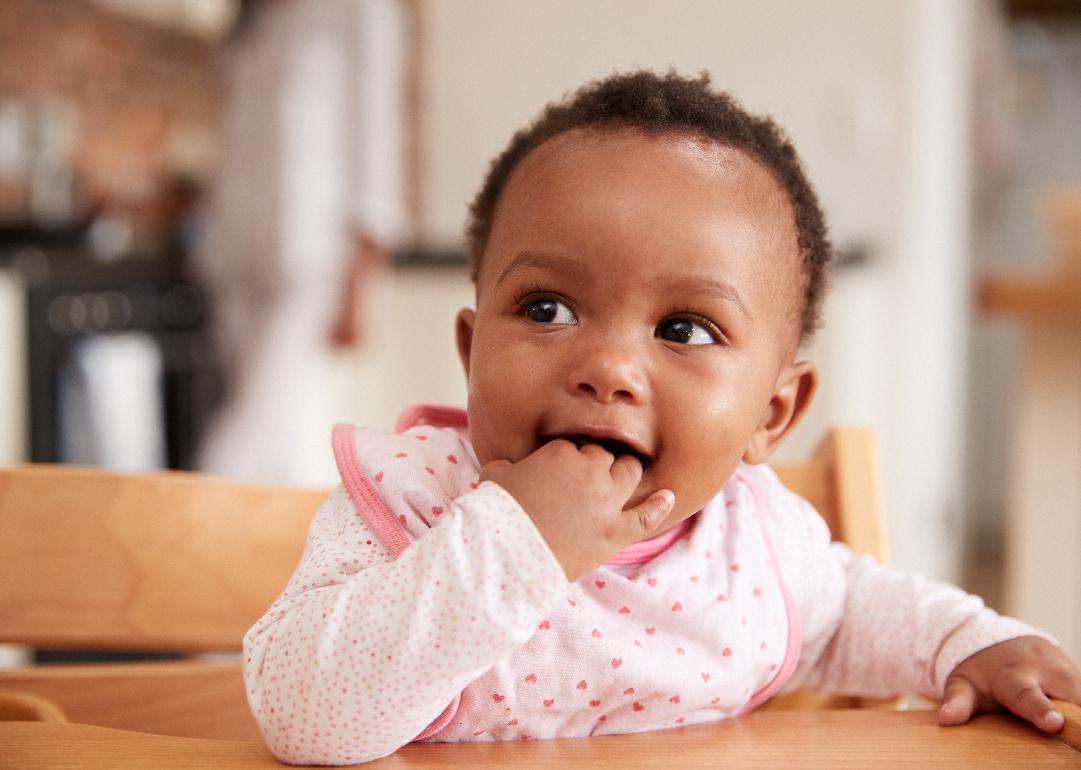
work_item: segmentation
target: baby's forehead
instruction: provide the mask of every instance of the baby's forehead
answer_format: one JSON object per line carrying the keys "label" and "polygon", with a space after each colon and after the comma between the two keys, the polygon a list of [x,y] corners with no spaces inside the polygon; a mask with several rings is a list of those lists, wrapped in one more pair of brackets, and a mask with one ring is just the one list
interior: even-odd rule
{"label": "baby's forehead", "polygon": [[548,189],[556,178],[562,183],[561,194],[567,195],[568,180],[582,182],[581,188],[597,191],[587,184],[602,174],[604,189],[617,191],[623,186],[639,183],[643,173],[648,173],[649,184],[671,187],[672,199],[702,198],[701,215],[708,216],[716,207],[732,205],[732,200],[715,197],[708,184],[692,184],[700,180],[730,183],[735,179],[740,187],[740,202],[763,214],[760,224],[778,240],[778,245],[795,245],[797,241],[794,208],[787,191],[772,169],[745,151],[714,139],[683,131],[647,132],[637,128],[575,128],[550,137],[527,154],[510,174],[494,211],[493,224],[501,216],[520,216],[529,208],[500,206],[506,198],[515,196],[529,200]]}
{"label": "baby's forehead", "polygon": [[701,174],[722,177],[741,171],[749,177],[751,171],[761,171],[763,184],[787,203],[787,197],[783,187],[774,177],[768,167],[743,150],[716,139],[685,131],[648,131],[635,127],[579,127],[562,132],[544,141],[524,156],[508,177],[507,188],[538,169],[581,168],[583,161],[608,156],[618,156],[621,165],[637,166],[648,163],[651,155],[659,153],[687,160]]}
{"label": "baby's forehead", "polygon": [[[711,219],[732,221],[731,213],[737,208],[757,239],[769,242],[764,266],[778,287],[803,283],[794,210],[786,189],[770,169],[746,152],[710,138],[683,132],[648,133],[638,129],[578,128],[553,136],[529,152],[511,173],[493,213],[492,231],[519,227],[523,220],[535,219],[542,203],[556,197],[556,203],[573,216],[599,198],[618,199],[623,191],[646,185],[663,191],[665,195],[646,216],[621,222],[622,227],[648,237],[652,229],[704,227]],[[478,268],[483,268],[488,256],[480,253]],[[658,260],[666,256],[660,249]]]}

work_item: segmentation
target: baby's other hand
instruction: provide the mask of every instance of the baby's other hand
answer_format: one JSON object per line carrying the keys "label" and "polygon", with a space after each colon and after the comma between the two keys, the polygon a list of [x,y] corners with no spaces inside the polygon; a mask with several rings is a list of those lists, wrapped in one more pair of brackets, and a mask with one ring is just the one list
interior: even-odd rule
{"label": "baby's other hand", "polygon": [[514,497],[531,518],[560,563],[569,580],[574,581],[596,568],[627,546],[644,538],[661,523],[674,506],[674,495],[667,489],[657,490],[635,506],[623,509],[641,480],[642,466],[636,458],[628,455],[616,457],[598,445],[586,444],[579,449],[570,441],[559,439],[547,443],[517,463],[501,460],[489,462],[483,468],[479,479],[497,482]]}
{"label": "baby's other hand", "polygon": [[1039,637],[1023,636],[999,643],[973,654],[956,667],[947,679],[943,703],[939,712],[939,724],[945,726],[966,723],[975,712],[992,710],[997,706],[1002,706],[1047,732],[1056,732],[1062,729],[1065,717],[1051,704],[1050,697],[1081,704],[1081,675],[1066,655],[1058,646]]}

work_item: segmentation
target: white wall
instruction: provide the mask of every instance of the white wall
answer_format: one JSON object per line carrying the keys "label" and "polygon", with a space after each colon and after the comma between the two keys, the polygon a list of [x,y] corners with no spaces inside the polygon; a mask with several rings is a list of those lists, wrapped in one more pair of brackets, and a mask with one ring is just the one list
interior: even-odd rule
{"label": "white wall", "polygon": [[[334,419],[368,427],[392,429],[399,413],[410,404],[430,402],[464,406],[466,402],[465,381],[455,348],[454,319],[460,308],[473,305],[473,288],[465,269],[411,269],[384,273],[370,287],[370,304],[367,309],[366,341],[360,351],[340,354],[333,363]],[[338,475],[329,452],[329,431],[326,445],[317,458],[328,484],[336,481]]]}
{"label": "white wall", "polygon": [[941,577],[956,578],[960,531],[956,521],[961,496],[962,394],[968,292],[966,124],[967,33],[973,0],[913,0],[896,3],[859,0],[763,0],[759,2],[692,0],[658,3],[647,0],[501,0],[421,0],[424,35],[422,136],[424,148],[421,235],[431,243],[457,242],[467,206],[494,154],[549,100],[594,78],[635,66],[711,73],[715,86],[732,91],[753,111],[771,113],[786,127],[799,148],[831,220],[835,242],[868,244],[874,263],[838,276],[826,310],[827,326],[809,353],[824,369],[822,398],[786,454],[804,454],[828,422],[868,422],[878,430],[895,563]]}

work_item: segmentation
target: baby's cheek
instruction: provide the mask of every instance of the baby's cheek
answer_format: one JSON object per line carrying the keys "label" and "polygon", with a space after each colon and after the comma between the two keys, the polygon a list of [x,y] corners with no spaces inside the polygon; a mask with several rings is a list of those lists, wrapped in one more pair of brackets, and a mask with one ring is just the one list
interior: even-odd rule
{"label": "baby's cheek", "polygon": [[672,514],[681,514],[684,519],[700,510],[714,497],[718,494],[738,466],[739,458],[725,457],[707,451],[696,452],[693,457],[682,458],[668,480],[670,487],[676,495],[676,504]]}

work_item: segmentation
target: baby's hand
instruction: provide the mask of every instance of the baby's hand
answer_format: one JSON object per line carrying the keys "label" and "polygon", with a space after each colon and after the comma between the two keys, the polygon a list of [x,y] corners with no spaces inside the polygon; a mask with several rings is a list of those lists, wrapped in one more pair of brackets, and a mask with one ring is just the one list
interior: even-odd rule
{"label": "baby's hand", "polygon": [[667,489],[657,490],[639,504],[623,510],[641,479],[643,468],[637,459],[628,455],[615,457],[600,446],[588,444],[579,449],[570,441],[560,439],[549,442],[517,463],[501,460],[489,462],[483,467],[480,478],[498,483],[512,495],[530,516],[560,563],[569,580],[574,581],[602,564],[625,547],[644,538],[661,523],[673,507],[674,495]]}
{"label": "baby's hand", "polygon": [[977,711],[987,711],[1001,705],[1047,732],[1056,732],[1064,726],[1064,717],[1051,703],[1048,696],[1081,704],[1081,674],[1059,647],[1039,637],[1027,636],[1004,641],[973,654],[956,667],[947,680],[944,699],[939,714],[939,724],[945,726],[963,724]]}

